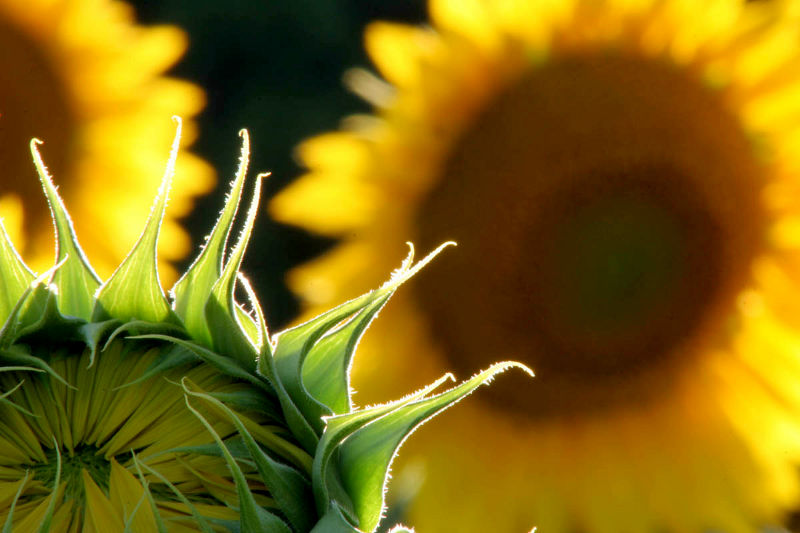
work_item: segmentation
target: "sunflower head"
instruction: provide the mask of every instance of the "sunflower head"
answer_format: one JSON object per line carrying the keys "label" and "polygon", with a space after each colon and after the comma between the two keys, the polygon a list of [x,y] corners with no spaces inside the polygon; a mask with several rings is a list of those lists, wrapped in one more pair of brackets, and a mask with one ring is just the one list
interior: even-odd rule
{"label": "sunflower head", "polygon": [[[258,302],[238,269],[254,223],[260,188],[260,175],[239,241],[226,253],[226,243],[244,187],[249,147],[244,131],[241,163],[225,206],[201,253],[167,297],[160,288],[155,252],[178,148],[180,122],[164,178],[143,233],[131,252],[106,282],[100,282],[79,247],[70,219],[40,157],[35,139],[30,145],[55,224],[57,237],[56,266],[38,277],[28,269],[3,230],[0,234],[0,489],[0,517],[5,531],[271,531],[373,531],[381,518],[388,470],[399,445],[417,426],[515,363],[497,364],[451,390],[435,392],[451,375],[397,401],[362,409],[353,408],[349,383],[350,360],[362,332],[398,287],[435,256],[436,252],[414,265],[413,253],[383,286],[287,331],[269,335]],[[249,299],[245,307],[233,298],[238,283]]]}

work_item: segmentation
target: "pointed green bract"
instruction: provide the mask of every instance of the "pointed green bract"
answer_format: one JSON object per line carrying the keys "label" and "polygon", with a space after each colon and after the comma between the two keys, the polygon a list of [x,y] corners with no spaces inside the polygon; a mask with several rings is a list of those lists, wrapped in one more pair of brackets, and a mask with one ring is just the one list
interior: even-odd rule
{"label": "pointed green bract", "polygon": [[355,528],[347,519],[339,506],[333,501],[329,506],[327,511],[322,518],[311,531],[311,533],[358,533],[361,531]]}
{"label": "pointed green bract", "polygon": [[28,480],[30,476],[30,472],[31,471],[27,470],[23,479],[19,482],[19,486],[16,492],[12,501],[10,509],[2,530],[2,533],[12,533],[11,529],[14,512],[15,509],[23,490],[27,484]]}
{"label": "pointed green bract", "polygon": [[29,270],[13,246],[3,224],[0,220],[0,322],[5,322],[11,314],[13,309],[18,303],[23,294],[35,278],[34,274]]}
{"label": "pointed green bract", "polygon": [[236,427],[243,439],[251,458],[255,462],[259,472],[266,485],[270,487],[273,494],[295,530],[300,531],[309,531],[314,524],[316,517],[298,502],[309,501],[311,494],[311,487],[309,482],[295,470],[274,460],[270,456],[263,452],[236,414],[221,402],[208,395],[189,390],[184,380],[183,386],[186,393],[213,404],[219,409],[223,410],[228,418]]}
{"label": "pointed green bract", "polygon": [[371,531],[377,527],[384,505],[384,494],[390,465],[403,441],[421,424],[462,399],[481,385],[489,382],[499,373],[513,367],[522,369],[532,376],[532,372],[520,363],[498,363],[454,388],[429,398],[424,398],[405,404],[350,434],[338,448],[338,469],[341,474],[343,484],[353,501],[361,529]]}
{"label": "pointed green bract", "polygon": [[451,374],[446,374],[433,383],[399,400],[354,412],[347,415],[333,416],[326,419],[326,430],[323,436],[315,458],[313,470],[313,488],[318,506],[324,505],[329,501],[338,500],[339,506],[349,509],[353,516],[353,521],[358,521],[348,494],[348,502],[343,502],[333,496],[342,489],[339,478],[330,475],[336,473],[330,462],[338,447],[346,438],[365,425],[382,416],[418,399],[422,398],[438,388],[446,381],[455,379]]}
{"label": "pointed green bract", "polygon": [[[451,243],[444,243],[417,264],[413,264],[414,253],[413,246],[403,264],[382,287],[339,306],[305,323],[281,333],[274,338],[276,344],[273,356],[276,378],[280,380],[300,411],[318,435],[323,429],[322,417],[341,412],[343,405],[350,409],[349,386],[350,358],[357,342],[367,325],[400,285],[409,279]],[[336,331],[337,326],[351,317],[351,322],[341,328],[345,334]],[[310,383],[322,387],[311,393],[309,387]],[[341,397],[343,391],[347,396]],[[306,364],[310,357],[310,364]]]}
{"label": "pointed green bract", "polygon": [[342,414],[351,411],[349,374],[352,358],[360,338],[378,312],[388,300],[388,296],[375,300],[345,323],[320,339],[309,351],[303,365],[303,385],[309,393],[319,404],[327,406],[333,414]]}
{"label": "pointed green bract", "polygon": [[72,222],[61,199],[56,190],[36,146],[42,142],[34,138],[29,145],[39,177],[50,208],[56,231],[56,262],[61,265],[54,274],[53,282],[58,288],[57,298],[59,310],[64,314],[80,318],[88,321],[92,316],[94,295],[100,285],[99,279],[92,269],[78,243]]}
{"label": "pointed green bract", "polygon": [[[180,121],[165,175],[141,237],[110,279],[101,285],[79,246],[70,218],[33,141],[31,149],[56,229],[56,266],[35,278],[1,230],[0,243],[0,372],[16,372],[28,378],[0,392],[0,403],[15,417],[41,417],[14,399],[30,397],[25,382],[47,383],[74,390],[90,383],[82,372],[115,373],[105,357],[135,357],[150,354],[130,377],[76,396],[78,420],[92,411],[91,401],[110,402],[117,409],[164,376],[155,388],[168,399],[170,386],[179,393],[188,420],[196,422],[200,439],[137,456],[134,450],[120,450],[118,465],[128,469],[127,483],[142,484],[121,514],[113,519],[115,529],[134,532],[141,524],[143,509],[153,512],[149,531],[168,532],[174,516],[161,517],[161,506],[183,505],[181,522],[199,531],[354,533],[375,531],[381,518],[388,470],[401,443],[420,425],[511,366],[529,370],[518,363],[500,363],[449,390],[434,394],[451,375],[399,400],[363,409],[353,407],[349,378],[352,359],[362,334],[397,289],[451,243],[446,243],[415,264],[413,250],[385,285],[271,338],[259,302],[239,268],[254,225],[263,174],[258,176],[239,239],[225,261],[227,243],[244,189],[250,142],[244,130],[241,161],[227,201],[205,247],[170,293],[171,302],[161,290],[156,265],[157,242],[179,143]],[[61,482],[61,445],[56,441],[56,477],[42,506],[41,531],[54,527],[69,496]],[[4,533],[16,527],[14,513],[24,513],[30,476],[26,473],[9,492],[15,492],[3,528]],[[198,457],[224,468],[230,475],[221,481],[212,479],[188,459]],[[131,429],[103,428],[103,434],[123,442],[141,433],[142,422]],[[177,470],[170,462],[195,481],[171,482],[166,473]],[[247,294],[246,307],[234,299],[237,281]],[[205,517],[210,502],[229,513]],[[183,491],[193,485],[208,491],[189,498]],[[74,441],[64,436],[70,455],[83,443]],[[82,366],[63,360],[77,355],[89,363]],[[57,403],[54,417],[64,416],[67,406]],[[198,381],[190,380],[188,371],[199,370]],[[71,383],[53,369],[65,369]],[[87,470],[80,470],[82,478],[91,479]],[[218,379],[228,388],[214,388]],[[237,510],[233,519],[228,507]],[[38,446],[52,448],[49,441]]]}
{"label": "pointed green bract", "polygon": [[212,288],[211,293],[205,306],[205,315],[208,323],[214,349],[238,359],[241,364],[250,370],[255,370],[258,348],[247,334],[244,324],[254,324],[251,318],[242,313],[234,298],[234,291],[241,262],[251,235],[260,197],[261,179],[264,175],[259,175],[256,180],[253,198],[239,240],[230,255],[221,275]]}
{"label": "pointed green bract", "polygon": [[213,437],[220,449],[233,475],[239,497],[239,512],[241,516],[241,524],[242,530],[254,533],[291,533],[289,527],[279,518],[257,504],[253,495],[249,489],[244,475],[237,463],[222,440],[207,420],[195,409],[191,405],[187,396],[186,403],[188,408],[200,421]]}
{"label": "pointed green bract", "polygon": [[[196,522],[195,525],[197,525],[203,533],[214,533],[207,521],[197,510],[190,500],[188,500],[184,494],[160,473],[156,470],[151,468],[145,464],[138,461],[134,455],[134,461],[137,468],[146,470],[150,474],[166,485],[181,502],[189,508]],[[153,509],[155,514],[159,516],[158,510],[154,505]]]}
{"label": "pointed green bract", "polygon": [[144,230],[133,249],[108,280],[99,289],[93,319],[100,320],[114,318],[124,321],[136,319],[159,323],[175,321],[171,307],[162,289],[158,276],[156,254],[158,238],[166,207],[180,142],[181,122],[179,118],[175,117],[177,129],[162,182]]}
{"label": "pointed green bract", "polygon": [[172,289],[175,313],[183,320],[187,330],[194,339],[201,341],[208,347],[212,346],[211,334],[205,317],[205,306],[214,285],[220,277],[223,264],[225,248],[240,201],[249,162],[250,141],[247,130],[241,130],[242,144],[239,166],[224,207],[203,249],[184,275],[178,281]]}
{"label": "pointed green bract", "polygon": [[[55,509],[55,503],[58,496],[58,491],[55,491],[51,494],[49,503],[43,520],[38,531],[41,533],[49,533]],[[54,487],[60,487],[60,483],[62,466],[62,459],[60,449],[56,440],[53,436],[53,444],[54,442],[57,458],[57,463]]]}

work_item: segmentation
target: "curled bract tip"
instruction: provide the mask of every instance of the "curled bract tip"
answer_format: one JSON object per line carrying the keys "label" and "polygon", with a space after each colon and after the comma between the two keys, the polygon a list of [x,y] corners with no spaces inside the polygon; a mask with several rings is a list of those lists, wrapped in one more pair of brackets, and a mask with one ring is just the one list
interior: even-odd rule
{"label": "curled bract tip", "polygon": [[514,367],[522,370],[526,373],[531,377],[535,377],[535,373],[531,368],[524,364],[516,361],[508,361],[506,363],[508,368]]}
{"label": "curled bract tip", "polygon": [[413,262],[415,251],[414,246],[412,242],[406,242],[409,248],[409,253],[403,261],[400,267],[393,272],[390,278],[380,289],[385,289],[398,286],[416,274],[436,257],[443,250],[449,246],[455,246],[458,244],[453,241],[447,241],[439,245],[439,246],[415,264]]}
{"label": "curled bract tip", "polygon": [[33,157],[35,166],[45,177],[49,178],[49,174],[47,172],[46,167],[37,146],[44,144],[45,143],[41,140],[35,137],[31,139],[29,144],[31,153]]}

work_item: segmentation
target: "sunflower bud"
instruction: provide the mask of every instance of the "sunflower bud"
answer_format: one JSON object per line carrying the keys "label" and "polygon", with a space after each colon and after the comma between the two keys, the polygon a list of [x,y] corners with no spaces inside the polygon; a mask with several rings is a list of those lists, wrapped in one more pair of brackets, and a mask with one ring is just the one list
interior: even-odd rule
{"label": "sunflower bud", "polygon": [[[445,392],[435,392],[451,375],[397,401],[361,409],[353,407],[349,382],[350,362],[361,334],[394,292],[446,245],[415,264],[412,253],[386,284],[298,326],[272,335],[268,331],[259,304],[239,270],[257,211],[260,175],[237,243],[228,251],[227,242],[244,189],[249,150],[247,133],[243,131],[242,159],[224,208],[204,248],[167,297],[160,287],[155,253],[178,148],[180,123],[162,184],[145,227],[133,249],[108,280],[100,282],[80,248],[68,214],[39,155],[35,139],[30,145],[56,228],[56,266],[38,277],[26,266],[4,231],[0,232],[0,382],[0,516],[4,531],[167,531],[320,532],[373,531],[381,519],[388,470],[399,446],[416,427],[502,372],[518,363],[500,363]],[[250,299],[244,306],[233,297],[238,283]]]}

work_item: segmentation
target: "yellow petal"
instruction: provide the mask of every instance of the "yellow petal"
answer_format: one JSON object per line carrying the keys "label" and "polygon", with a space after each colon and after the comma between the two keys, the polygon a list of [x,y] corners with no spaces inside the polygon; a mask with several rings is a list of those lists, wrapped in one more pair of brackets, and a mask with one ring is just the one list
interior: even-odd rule
{"label": "yellow petal", "polygon": [[125,522],[130,523],[132,531],[144,533],[157,533],[157,526],[152,509],[145,496],[144,488],[134,475],[120,465],[113,457],[111,463],[109,495],[112,506],[118,510],[121,509]]}
{"label": "yellow petal", "polygon": [[122,509],[114,505],[105,495],[95,483],[87,471],[83,469],[82,474],[86,499],[85,528],[86,533],[103,533],[115,531],[120,532],[124,530],[124,517],[122,513]]}

